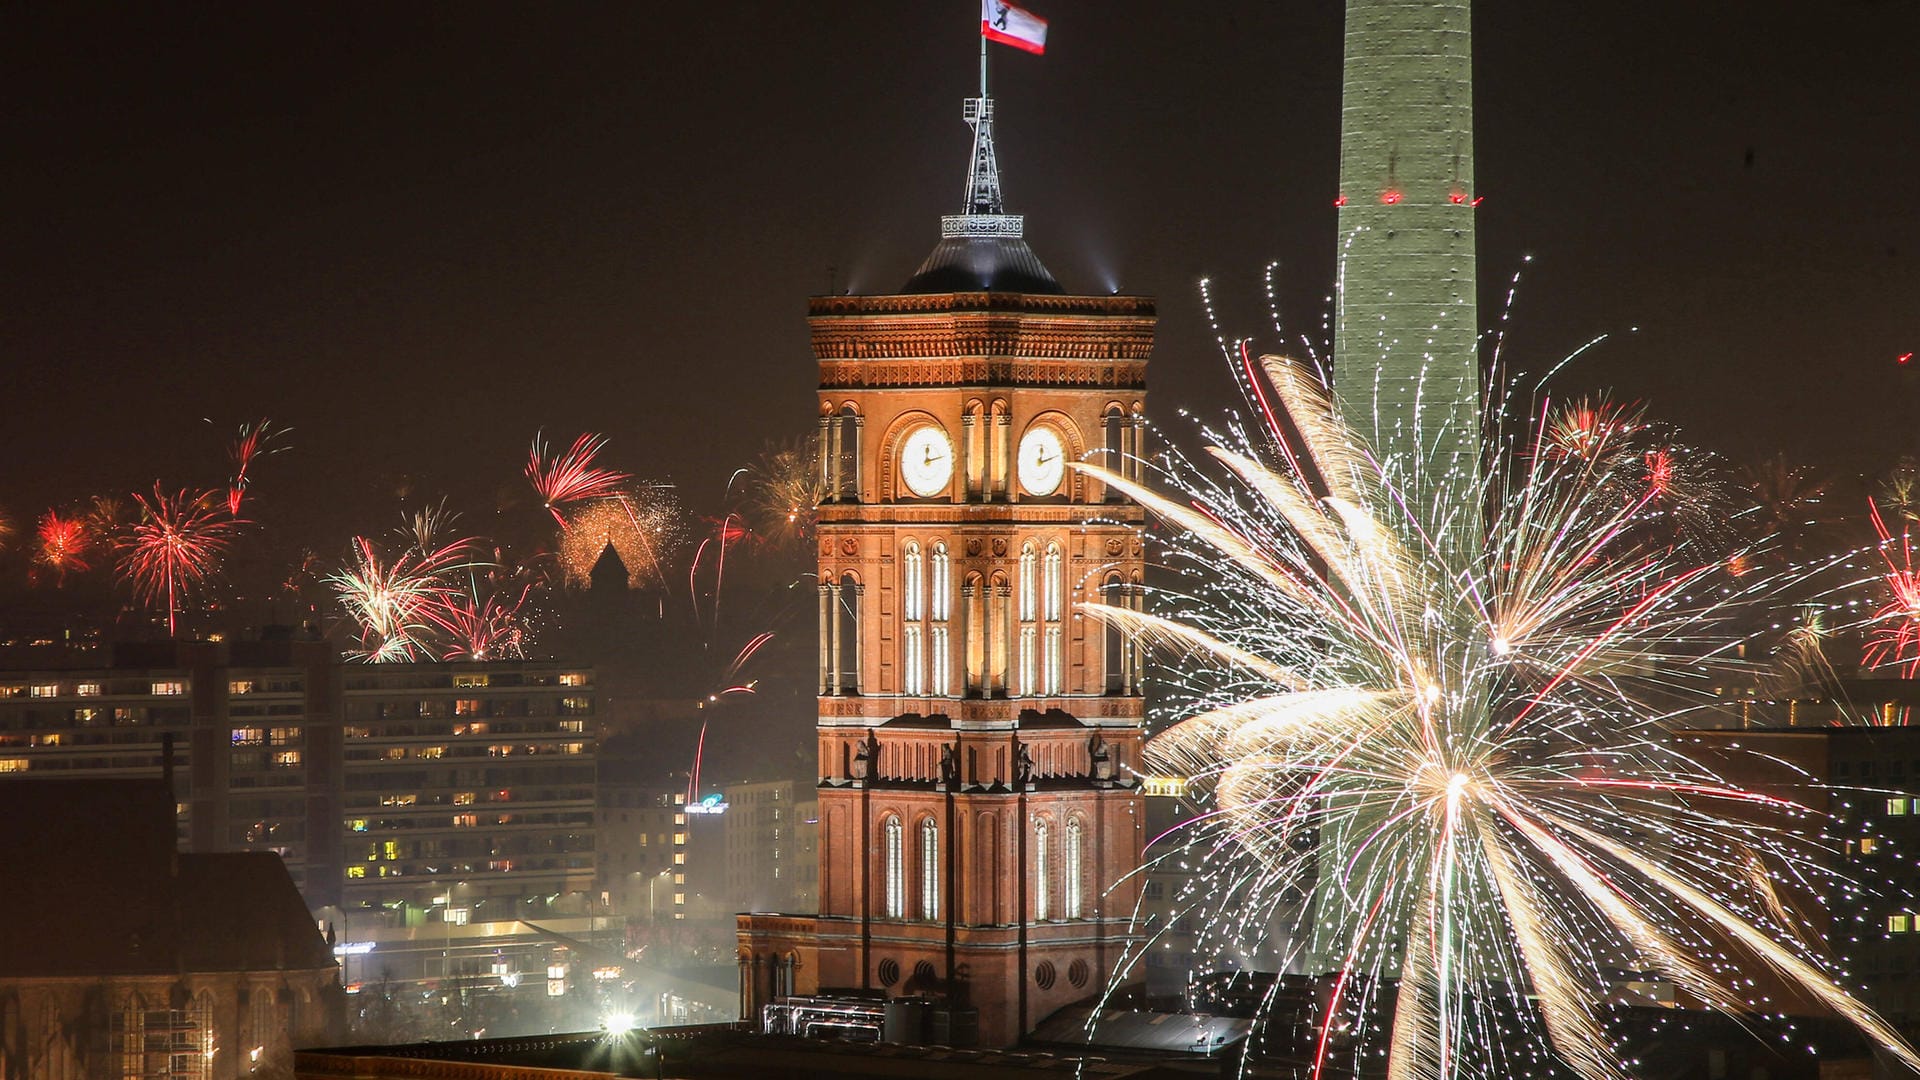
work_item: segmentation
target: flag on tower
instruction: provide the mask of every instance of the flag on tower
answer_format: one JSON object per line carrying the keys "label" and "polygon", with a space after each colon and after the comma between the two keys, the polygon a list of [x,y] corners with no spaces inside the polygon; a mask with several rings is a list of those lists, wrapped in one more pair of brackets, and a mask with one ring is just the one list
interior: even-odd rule
{"label": "flag on tower", "polygon": [[982,0],[982,34],[986,39],[1018,48],[1034,54],[1044,54],[1048,22],[1024,9],[1002,0]]}

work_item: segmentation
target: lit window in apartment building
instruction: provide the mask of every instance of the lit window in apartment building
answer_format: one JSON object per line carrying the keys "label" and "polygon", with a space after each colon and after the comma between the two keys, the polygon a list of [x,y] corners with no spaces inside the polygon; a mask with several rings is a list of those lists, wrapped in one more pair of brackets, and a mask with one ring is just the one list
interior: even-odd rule
{"label": "lit window in apartment building", "polygon": [[265,729],[259,728],[234,728],[231,733],[232,744],[236,746],[244,746],[261,745],[265,743],[267,735]]}
{"label": "lit window in apartment building", "polygon": [[1904,913],[1887,916],[1887,930],[1891,933],[1906,933],[1910,931],[1912,922],[1912,916]]}
{"label": "lit window in apartment building", "polygon": [[277,751],[273,757],[274,764],[278,767],[296,767],[301,764],[302,756],[301,752],[296,750]]}
{"label": "lit window in apartment building", "polygon": [[465,723],[461,723],[453,725],[453,734],[457,736],[468,735],[485,735],[489,733],[489,724],[484,721],[473,721]]}
{"label": "lit window in apartment building", "polygon": [[1862,855],[1873,854],[1877,849],[1877,838],[1869,837],[1860,839],[1858,849]]}
{"label": "lit window in apartment building", "polygon": [[477,800],[474,792],[459,792],[454,794],[452,801],[454,805],[472,805]]}
{"label": "lit window in apartment building", "polygon": [[100,696],[102,689],[101,684],[96,682],[84,682],[76,685],[75,694],[82,697]]}
{"label": "lit window in apartment building", "polygon": [[676,813],[674,816],[674,824],[677,826],[684,826],[687,822],[687,815],[684,813]]}
{"label": "lit window in apartment building", "polygon": [[684,905],[686,902],[685,894],[681,892],[676,892],[674,895],[674,905]]}
{"label": "lit window in apartment building", "polygon": [[353,879],[366,878],[366,867],[362,865],[351,865],[346,868],[346,877]]}
{"label": "lit window in apartment building", "polygon": [[677,886],[683,886],[685,883],[685,874],[681,872],[677,872],[673,875],[674,879],[674,884]]}
{"label": "lit window in apartment building", "polygon": [[567,687],[583,687],[587,685],[586,675],[582,673],[562,673],[558,680],[560,686]]}
{"label": "lit window in apartment building", "polygon": [[590,698],[580,697],[566,697],[561,700],[561,712],[570,715],[581,715],[590,714],[592,710],[592,702]]}
{"label": "lit window in apartment building", "polygon": [[673,841],[676,846],[680,846],[686,844],[688,835],[684,832],[675,832]]}
{"label": "lit window in apartment building", "polygon": [[0,774],[17,773],[28,771],[30,764],[27,758],[0,758]]}
{"label": "lit window in apartment building", "polygon": [[391,794],[381,796],[381,806],[405,806],[416,805],[418,795],[409,793],[407,794]]}
{"label": "lit window in apartment building", "polygon": [[300,742],[301,734],[301,729],[296,727],[275,727],[270,729],[269,736],[271,745],[280,746],[296,745]]}
{"label": "lit window in apartment building", "polygon": [[37,698],[50,698],[59,696],[59,684],[36,684],[31,687],[31,696]]}
{"label": "lit window in apartment building", "polygon": [[452,825],[456,827],[473,827],[478,825],[478,818],[477,814],[471,813],[453,814],[452,821]]}
{"label": "lit window in apartment building", "polygon": [[558,723],[558,730],[564,733],[584,733],[585,729],[585,722],[581,720],[560,720]]}
{"label": "lit window in apartment building", "polygon": [[416,749],[415,757],[423,759],[439,759],[444,757],[446,750],[446,746],[427,746]]}
{"label": "lit window in apartment building", "polygon": [[404,760],[406,756],[406,751],[404,747],[390,747],[385,750],[383,755],[385,760],[394,761]]}
{"label": "lit window in apartment building", "polygon": [[77,725],[84,726],[92,726],[104,724],[107,718],[105,711],[97,708],[82,707],[71,711],[72,722]]}
{"label": "lit window in apartment building", "polygon": [[23,687],[16,684],[11,684],[7,685],[0,685],[0,698],[8,698],[18,696],[22,693]]}
{"label": "lit window in apartment building", "polygon": [[1886,801],[1886,812],[1890,815],[1905,815],[1908,811],[1908,800],[1904,798],[1893,798]]}
{"label": "lit window in apartment building", "polygon": [[686,852],[676,852],[674,856],[674,865],[685,865],[686,861]]}
{"label": "lit window in apartment building", "polygon": [[483,715],[484,705],[479,699],[457,699],[454,704],[454,715],[464,717]]}
{"label": "lit window in apartment building", "polygon": [[184,694],[185,686],[183,682],[175,681],[167,681],[163,682],[154,682],[151,687],[152,694],[156,696],[176,696]]}
{"label": "lit window in apartment building", "polygon": [[229,680],[229,694],[238,695],[252,693],[256,687],[252,680]]}
{"label": "lit window in apartment building", "polygon": [[348,823],[350,831],[363,832],[367,831],[369,824],[369,819],[351,819]]}
{"label": "lit window in apartment building", "polygon": [[468,673],[466,674],[454,674],[453,679],[453,687],[458,688],[480,688],[489,686],[489,675],[484,673]]}

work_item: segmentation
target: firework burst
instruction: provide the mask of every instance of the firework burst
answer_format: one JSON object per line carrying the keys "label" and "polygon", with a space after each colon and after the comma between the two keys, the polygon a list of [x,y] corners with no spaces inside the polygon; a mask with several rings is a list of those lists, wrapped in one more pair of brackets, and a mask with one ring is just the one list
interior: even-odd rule
{"label": "firework burst", "polygon": [[156,484],[151,497],[136,494],[132,497],[140,512],[121,543],[120,573],[132,586],[136,596],[152,606],[165,606],[169,636],[175,635],[180,608],[190,591],[204,586],[242,523],[230,515],[215,491],[166,493]]}
{"label": "firework burst", "polygon": [[568,587],[584,588],[590,584],[591,571],[610,544],[627,570],[629,588],[660,588],[666,584],[667,563],[683,543],[686,532],[685,517],[667,485],[638,484],[611,497],[587,501],[569,508],[557,542],[559,562]]}
{"label": "firework burst", "polygon": [[1626,1071],[1604,1028],[1609,967],[1654,972],[1704,1004],[1731,1012],[1769,1008],[1736,992],[1741,965],[1774,971],[1797,997],[1834,1010],[1910,1065],[1920,1058],[1808,952],[1755,860],[1797,881],[1824,881],[1818,860],[1789,840],[1790,827],[1754,828],[1754,815],[1805,816],[1794,804],[1736,787],[1687,755],[1677,738],[1725,670],[1727,608],[1765,588],[1758,576],[1724,578],[1726,555],[1689,533],[1646,523],[1673,488],[1649,482],[1647,454],[1673,452],[1640,429],[1601,432],[1612,453],[1559,453],[1549,407],[1523,432],[1501,434],[1488,488],[1450,493],[1489,512],[1485,546],[1435,543],[1383,466],[1344,427],[1317,378],[1291,361],[1268,359],[1261,391],[1267,430],[1214,435],[1207,469],[1174,458],[1175,500],[1108,472],[1089,470],[1150,508],[1170,528],[1175,557],[1209,586],[1162,596],[1164,615],[1088,606],[1118,626],[1191,658],[1174,671],[1194,703],[1188,716],[1150,741],[1148,764],[1193,780],[1211,801],[1179,856],[1200,861],[1192,912],[1217,940],[1280,950],[1290,970],[1332,975],[1312,1053],[1313,1073],[1382,1065],[1394,1079],[1519,1073],[1495,1017],[1519,1017],[1541,1045],[1586,1080],[1618,1080]]}
{"label": "firework burst", "polygon": [[87,557],[94,545],[92,533],[83,517],[61,515],[59,511],[50,509],[41,516],[37,528],[37,545],[33,561],[54,571],[58,585],[63,586],[69,572],[84,572],[91,569]]}
{"label": "firework burst", "polygon": [[259,458],[284,451],[289,447],[275,444],[291,429],[275,429],[268,420],[263,419],[255,423],[241,425],[234,440],[229,446],[228,454],[232,469],[226,496],[227,511],[230,516],[238,517],[243,500],[252,480],[251,470]]}
{"label": "firework burst", "polygon": [[800,543],[812,534],[819,505],[825,494],[825,483],[820,464],[817,436],[768,447],[749,471],[747,487],[748,497],[747,510],[757,536],[779,543]]}
{"label": "firework burst", "polygon": [[457,540],[426,552],[410,548],[391,558],[366,537],[354,538],[352,563],[325,578],[356,626],[357,646],[348,655],[371,662],[409,661],[439,657],[433,638],[448,620],[446,609],[463,601],[462,587],[455,574],[488,565],[476,558],[476,542],[471,539]]}
{"label": "firework burst", "polygon": [[580,434],[567,451],[557,457],[551,457],[542,433],[535,433],[524,473],[544,506],[563,530],[568,526],[560,508],[568,504],[617,496],[631,478],[629,474],[594,464],[598,454],[607,442],[602,435]]}
{"label": "firework burst", "polygon": [[1911,529],[1904,524],[1897,538],[1889,529],[1877,503],[1869,501],[1870,518],[1879,539],[1878,550],[1885,565],[1883,579],[1889,597],[1873,614],[1870,624],[1870,636],[1864,652],[1864,662],[1871,668],[1889,667],[1897,669],[1902,677],[1910,679],[1920,676],[1920,568],[1916,567]]}

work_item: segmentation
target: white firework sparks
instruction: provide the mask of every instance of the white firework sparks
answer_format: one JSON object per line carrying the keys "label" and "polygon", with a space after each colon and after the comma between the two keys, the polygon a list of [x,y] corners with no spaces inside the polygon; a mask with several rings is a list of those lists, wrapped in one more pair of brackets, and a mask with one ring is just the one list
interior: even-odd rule
{"label": "white firework sparks", "polygon": [[[1725,624],[1737,602],[1766,595],[1763,575],[1726,576],[1727,554],[1659,508],[1673,489],[1651,479],[1638,423],[1594,427],[1573,454],[1544,441],[1565,422],[1544,407],[1523,435],[1502,438],[1485,485],[1445,494],[1455,503],[1418,514],[1335,414],[1322,384],[1300,364],[1268,357],[1258,394],[1270,431],[1214,436],[1206,469],[1176,459],[1167,474],[1177,499],[1096,469],[1102,481],[1139,499],[1168,526],[1176,558],[1207,584],[1166,596],[1161,615],[1088,607],[1158,646],[1209,661],[1183,665],[1192,708],[1149,744],[1148,765],[1192,779],[1213,805],[1191,829],[1183,857],[1200,859],[1193,910],[1221,935],[1257,945],[1290,912],[1300,931],[1279,948],[1290,970],[1333,975],[1313,1054],[1313,1070],[1383,1065],[1395,1079],[1515,1074],[1495,1027],[1515,1018],[1585,1080],[1615,1080],[1626,1071],[1604,1027],[1610,966],[1652,971],[1704,1005],[1728,1011],[1774,1011],[1739,976],[1765,969],[1798,1000],[1827,1007],[1913,1067],[1920,1057],[1810,953],[1771,882],[1817,890],[1830,885],[1814,852],[1793,839],[1808,812],[1775,796],[1742,789],[1689,756],[1675,731],[1704,724],[1716,678],[1732,668]],[[1453,520],[1487,519],[1485,546],[1434,543],[1422,520]]]}

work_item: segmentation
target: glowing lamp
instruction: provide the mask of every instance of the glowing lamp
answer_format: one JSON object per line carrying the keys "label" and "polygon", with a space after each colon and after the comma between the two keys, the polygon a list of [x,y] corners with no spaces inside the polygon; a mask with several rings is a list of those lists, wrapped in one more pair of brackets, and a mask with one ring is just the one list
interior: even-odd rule
{"label": "glowing lamp", "polygon": [[1394,189],[1389,189],[1381,195],[1381,203],[1387,205],[1392,205],[1400,203],[1404,197],[1403,193]]}
{"label": "glowing lamp", "polygon": [[1347,200],[1343,193],[1337,196],[1333,202],[1333,204],[1336,208],[1343,207],[1347,204]]}

